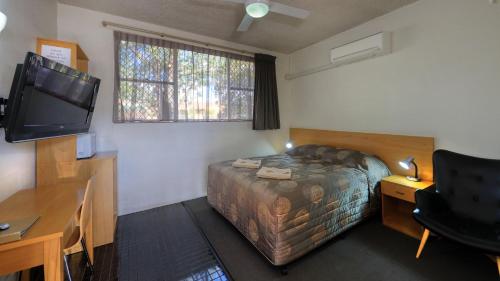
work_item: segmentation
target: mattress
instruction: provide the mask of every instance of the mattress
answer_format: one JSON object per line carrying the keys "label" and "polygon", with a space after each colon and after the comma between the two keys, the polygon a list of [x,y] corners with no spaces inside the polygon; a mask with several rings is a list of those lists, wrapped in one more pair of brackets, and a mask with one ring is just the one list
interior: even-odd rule
{"label": "mattress", "polygon": [[284,265],[296,259],[358,223],[375,212],[379,206],[379,185],[382,178],[391,174],[386,165],[377,157],[356,151],[316,145],[299,146],[286,154],[250,158],[262,161],[262,166],[292,169],[292,178],[288,180],[261,179],[256,176],[257,169],[237,168],[231,166],[232,160],[209,165],[207,194],[209,204],[227,219],[274,265]]}

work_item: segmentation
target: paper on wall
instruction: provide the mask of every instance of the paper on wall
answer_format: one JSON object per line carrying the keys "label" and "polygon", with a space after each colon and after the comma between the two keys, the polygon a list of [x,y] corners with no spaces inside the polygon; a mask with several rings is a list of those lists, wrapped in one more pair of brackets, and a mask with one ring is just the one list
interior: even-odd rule
{"label": "paper on wall", "polygon": [[48,58],[57,62],[65,65],[71,67],[71,50],[70,48],[66,48],[48,45],[42,45],[41,50],[41,55],[44,57]]}

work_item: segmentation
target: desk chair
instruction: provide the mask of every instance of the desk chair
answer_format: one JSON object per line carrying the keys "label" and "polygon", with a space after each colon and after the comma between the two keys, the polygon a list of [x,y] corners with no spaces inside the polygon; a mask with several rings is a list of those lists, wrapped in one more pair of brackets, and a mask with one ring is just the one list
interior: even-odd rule
{"label": "desk chair", "polygon": [[91,275],[93,272],[93,266],[88,253],[87,246],[86,248],[85,232],[92,216],[92,203],[94,184],[94,179],[92,178],[88,181],[79,217],[79,226],[75,227],[75,228],[68,241],[63,251],[64,253],[64,265],[67,276],[69,281],[72,281],[71,273],[69,268],[68,257],[70,254],[76,252],[80,244],[82,248],[84,256],[87,261],[87,265],[90,269]]}

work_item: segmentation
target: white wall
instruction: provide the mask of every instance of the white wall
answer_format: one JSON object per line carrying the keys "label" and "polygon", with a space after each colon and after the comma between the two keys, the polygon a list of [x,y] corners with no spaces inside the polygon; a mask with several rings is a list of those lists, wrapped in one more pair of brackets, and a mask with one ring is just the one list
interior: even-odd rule
{"label": "white wall", "polygon": [[58,4],[58,39],[78,42],[90,59],[89,72],[102,80],[92,125],[98,135],[98,150],[118,150],[119,213],[124,214],[206,195],[206,174],[208,163],[248,156],[271,154],[282,148],[288,136],[288,111],[287,94],[289,90],[283,76],[288,67],[288,57],[277,54],[278,81],[281,114],[283,131],[256,132],[251,130],[251,122],[223,123],[192,123],[116,124],[112,123],[113,80],[114,75],[113,38],[112,30],[102,27],[101,22],[106,20],[208,42],[258,51],[263,51],[252,48],[155,25],[62,4]]}
{"label": "white wall", "polygon": [[356,131],[379,132],[402,134],[432,136],[436,137],[438,147],[486,157],[500,158],[500,4],[490,5],[488,0],[422,0],[378,18],[338,35],[296,52],[291,55],[292,72],[298,71],[329,63],[329,50],[333,47],[382,31],[393,31],[394,54],[360,62],[294,80],[292,86],[293,118],[291,122],[292,127],[304,127]]}
{"label": "white wall", "polygon": [[[57,34],[57,5],[56,0],[2,0],[0,3],[0,11],[7,15],[8,19],[7,26],[0,34],[0,97],[8,97],[16,65],[23,62],[26,52],[35,50],[37,37],[55,37]],[[34,142],[19,144],[9,144],[4,141],[4,130],[0,128],[0,202],[19,189],[33,187],[35,182]]]}

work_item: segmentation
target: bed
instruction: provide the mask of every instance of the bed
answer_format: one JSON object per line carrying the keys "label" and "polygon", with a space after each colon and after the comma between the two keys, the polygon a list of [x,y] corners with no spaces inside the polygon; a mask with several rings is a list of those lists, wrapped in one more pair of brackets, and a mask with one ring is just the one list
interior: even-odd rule
{"label": "bed", "polygon": [[232,224],[275,266],[285,265],[298,258],[374,214],[379,209],[379,182],[384,177],[390,175],[390,168],[380,158],[369,153],[347,148],[341,148],[326,143],[311,145],[300,145],[287,153],[262,157],[250,158],[262,161],[262,167],[292,168],[292,178],[288,180],[279,180],[263,179],[256,176],[257,169],[237,168],[231,166],[233,161],[226,161],[209,165],[207,194],[209,204]]}

